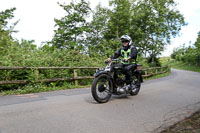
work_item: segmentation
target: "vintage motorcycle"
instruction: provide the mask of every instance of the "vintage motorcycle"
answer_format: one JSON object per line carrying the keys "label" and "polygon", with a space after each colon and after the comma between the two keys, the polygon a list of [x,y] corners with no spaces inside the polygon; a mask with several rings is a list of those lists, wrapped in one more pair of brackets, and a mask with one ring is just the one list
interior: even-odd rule
{"label": "vintage motorcycle", "polygon": [[140,64],[136,64],[135,62],[136,68],[136,69],[132,71],[133,79],[133,80],[130,85],[126,83],[125,78],[122,60],[118,59],[111,59],[111,61],[105,63],[107,63],[107,64],[105,68],[101,68],[97,69],[96,73],[94,74],[95,78],[93,81],[91,89],[91,92],[94,99],[99,103],[103,103],[108,102],[112,94],[119,95],[124,94],[137,95],[140,90],[141,84],[143,82],[142,73],[142,65]]}

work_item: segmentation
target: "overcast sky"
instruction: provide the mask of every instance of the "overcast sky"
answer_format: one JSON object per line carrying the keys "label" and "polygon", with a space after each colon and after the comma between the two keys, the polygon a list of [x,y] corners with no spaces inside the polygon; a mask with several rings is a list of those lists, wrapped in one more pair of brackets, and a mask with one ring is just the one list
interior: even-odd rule
{"label": "overcast sky", "polygon": [[[15,18],[11,21],[14,22],[20,20],[15,29],[20,31],[13,36],[20,40],[21,40],[21,38],[28,40],[35,40],[35,42],[39,47],[41,43],[41,42],[48,41],[52,39],[53,35],[54,25],[55,25],[54,18],[60,18],[65,15],[64,14],[64,10],[56,3],[58,2],[63,3],[64,1],[67,5],[72,0],[0,0],[0,11],[2,11],[6,9],[10,9],[12,7],[16,7],[17,9],[14,13]],[[167,47],[167,49],[163,52],[162,56],[169,56],[171,53],[174,47],[177,47],[185,43],[188,47],[190,40],[192,45],[196,40],[197,36],[197,34],[200,30],[200,0],[175,0],[179,3],[178,8],[180,11],[184,16],[188,25],[182,28],[180,36],[173,39],[171,45]],[[91,7],[94,9],[96,5],[97,5],[100,1],[103,6],[108,6],[108,0],[89,0],[91,4]]]}

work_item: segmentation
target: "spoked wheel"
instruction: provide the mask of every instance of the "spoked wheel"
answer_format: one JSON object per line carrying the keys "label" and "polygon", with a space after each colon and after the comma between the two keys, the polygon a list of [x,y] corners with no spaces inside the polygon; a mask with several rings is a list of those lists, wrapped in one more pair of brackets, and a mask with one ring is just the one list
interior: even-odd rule
{"label": "spoked wheel", "polygon": [[110,98],[112,94],[112,89],[113,87],[112,82],[108,75],[104,74],[101,75],[94,79],[93,84],[92,82],[92,87],[91,89],[93,98],[98,102],[100,103],[104,103],[107,102]]}
{"label": "spoked wheel", "polygon": [[139,78],[135,76],[134,75],[132,84],[136,86],[135,87],[132,91],[131,89],[130,95],[132,95],[133,96],[138,94],[140,90],[141,84],[140,78]]}

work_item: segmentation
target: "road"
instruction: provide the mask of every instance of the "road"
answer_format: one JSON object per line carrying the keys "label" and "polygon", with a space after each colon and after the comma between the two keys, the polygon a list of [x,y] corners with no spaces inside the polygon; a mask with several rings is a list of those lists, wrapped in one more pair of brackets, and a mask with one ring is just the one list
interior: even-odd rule
{"label": "road", "polygon": [[104,104],[99,104],[94,101],[91,95],[89,88],[83,89],[78,89],[49,92],[22,95],[4,96],[0,96],[0,133],[140,133],[159,132],[164,128],[190,115],[196,110],[200,109],[200,73],[193,72],[174,69],[172,69],[172,73],[168,76],[163,78],[153,80],[145,81],[142,85],[140,93],[136,96],[129,96],[125,95],[119,96],[113,96],[109,102]]}

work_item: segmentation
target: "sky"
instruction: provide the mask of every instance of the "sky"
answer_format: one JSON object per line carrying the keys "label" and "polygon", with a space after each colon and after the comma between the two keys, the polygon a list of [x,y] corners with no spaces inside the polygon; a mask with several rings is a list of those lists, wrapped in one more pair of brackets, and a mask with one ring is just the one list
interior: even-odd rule
{"label": "sky", "polygon": [[165,51],[164,51],[162,55],[165,56],[169,56],[173,51],[173,49],[178,47],[184,44],[185,44],[185,46],[193,45],[196,41],[198,34],[199,31],[200,33],[200,0],[176,0],[179,4],[177,7],[178,9],[185,18],[185,21],[189,24],[186,26],[182,27],[182,29],[180,33],[180,36],[173,39],[172,40],[171,45],[169,45]]}
{"label": "sky", "polygon": [[[14,12],[14,17],[11,22],[13,23],[19,20],[19,22],[14,29],[19,31],[19,32],[13,35],[16,39],[20,40],[22,39],[31,40],[35,40],[35,44],[36,44],[41,47],[41,43],[46,41],[50,41],[52,39],[54,32],[55,29],[54,24],[55,26],[54,18],[58,19],[64,16],[64,11],[56,2],[68,4],[72,0],[0,0],[0,11],[4,11],[5,9],[9,9],[16,6],[16,10]],[[173,39],[170,45],[166,47],[166,49],[162,54],[162,56],[169,56],[172,52],[174,48],[178,47],[184,43],[187,47],[190,43],[191,46],[196,41],[197,35],[197,34],[200,30],[200,0],[174,0],[179,3],[177,7],[179,11],[183,14],[188,25],[183,27],[180,33],[180,36]],[[89,0],[91,8],[94,9],[98,3],[101,3],[101,5],[108,7],[108,0]]]}

